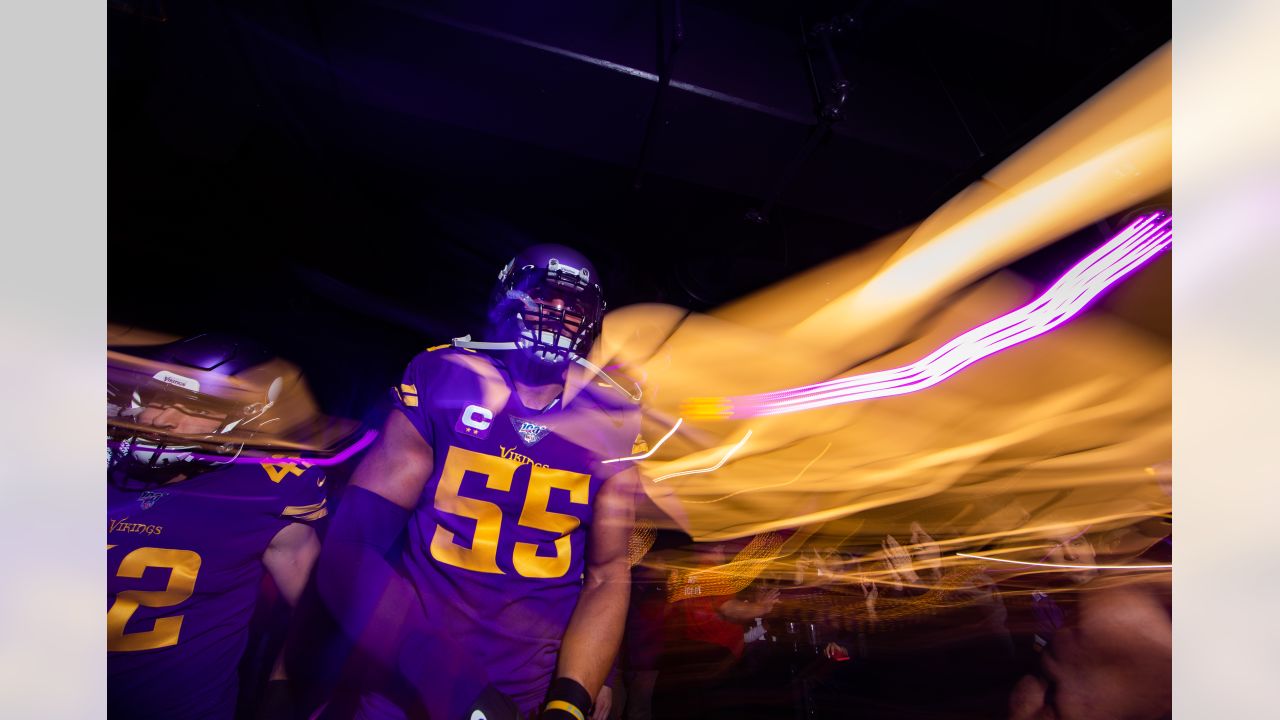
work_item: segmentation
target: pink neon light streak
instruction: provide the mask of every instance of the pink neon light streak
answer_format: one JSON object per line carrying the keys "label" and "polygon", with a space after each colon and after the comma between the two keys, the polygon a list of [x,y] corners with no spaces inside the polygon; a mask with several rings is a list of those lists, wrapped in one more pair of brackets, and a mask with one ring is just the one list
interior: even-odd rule
{"label": "pink neon light streak", "polygon": [[733,417],[746,417],[781,414],[915,392],[934,386],[981,359],[1050,331],[1076,316],[1104,291],[1151,260],[1172,243],[1172,218],[1162,211],[1140,217],[1094,252],[1079,262],[1033,302],[965,333],[947,343],[931,354],[909,365],[786,390],[727,399]]}

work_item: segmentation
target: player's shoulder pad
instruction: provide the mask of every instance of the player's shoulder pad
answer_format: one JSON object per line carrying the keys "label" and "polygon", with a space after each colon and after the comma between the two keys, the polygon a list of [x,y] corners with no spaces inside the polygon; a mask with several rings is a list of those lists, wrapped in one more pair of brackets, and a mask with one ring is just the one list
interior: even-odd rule
{"label": "player's shoulder pad", "polygon": [[272,457],[263,461],[260,466],[266,480],[276,485],[281,505],[280,516],[305,521],[317,521],[328,514],[325,467],[314,465],[298,457]]}
{"label": "player's shoulder pad", "polygon": [[278,454],[262,460],[258,465],[260,476],[273,483],[283,486],[287,485],[292,486],[307,480],[318,487],[323,487],[325,474],[323,467],[315,465],[299,457]]}
{"label": "player's shoulder pad", "polygon": [[447,345],[430,347],[413,358],[398,389],[405,405],[415,405],[409,398],[433,397],[439,403],[442,390],[462,391],[468,388],[473,388],[476,383],[506,383],[495,360],[487,354]]}
{"label": "player's shoulder pad", "polygon": [[478,365],[492,368],[496,362],[486,354],[471,349],[455,347],[451,342],[428,347],[416,355],[410,362],[410,367],[418,373],[424,375],[432,375],[458,368],[467,368],[474,369]]}

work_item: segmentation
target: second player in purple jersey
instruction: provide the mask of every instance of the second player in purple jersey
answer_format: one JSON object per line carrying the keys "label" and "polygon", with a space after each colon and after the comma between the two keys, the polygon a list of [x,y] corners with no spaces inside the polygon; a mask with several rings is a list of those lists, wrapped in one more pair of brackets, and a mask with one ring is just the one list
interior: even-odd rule
{"label": "second player in purple jersey", "polygon": [[124,489],[108,483],[107,540],[108,585],[107,630],[109,715],[124,718],[231,718],[234,713],[237,690],[237,666],[248,639],[248,626],[265,569],[263,558],[277,536],[294,523],[310,524],[326,515],[323,473],[296,460],[279,459],[263,464],[237,465],[146,490]]}
{"label": "second player in purple jersey", "polygon": [[266,350],[240,338],[206,333],[167,344],[110,352],[108,365],[107,626],[109,716],[142,720],[153,718],[233,718],[237,699],[237,672],[261,580],[267,571],[288,603],[298,600],[320,548],[313,524],[327,515],[325,479],[322,469],[293,458],[245,458],[244,442],[276,420],[272,412],[286,384]]}

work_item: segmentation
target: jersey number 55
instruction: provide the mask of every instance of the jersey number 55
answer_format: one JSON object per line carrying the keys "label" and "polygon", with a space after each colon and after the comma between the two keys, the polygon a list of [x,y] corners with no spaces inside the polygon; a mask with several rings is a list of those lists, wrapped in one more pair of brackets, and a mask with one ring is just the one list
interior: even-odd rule
{"label": "jersey number 55", "polygon": [[[458,544],[455,533],[438,525],[430,546],[432,556],[438,561],[461,568],[486,573],[505,574],[496,561],[502,522],[502,509],[494,503],[460,495],[462,480],[467,471],[484,475],[486,488],[507,492],[511,490],[514,472],[523,465],[512,460],[450,446],[433,501],[437,510],[475,520],[475,531],[468,548]],[[584,505],[588,503],[590,477],[586,474],[530,465],[531,474],[528,488],[518,520],[519,525],[556,534],[554,553],[548,556],[537,555],[538,544],[517,541],[512,552],[512,566],[520,576],[532,578],[560,578],[568,572],[572,557],[571,533],[581,523],[578,517],[548,510],[551,488],[567,490],[570,503]]]}

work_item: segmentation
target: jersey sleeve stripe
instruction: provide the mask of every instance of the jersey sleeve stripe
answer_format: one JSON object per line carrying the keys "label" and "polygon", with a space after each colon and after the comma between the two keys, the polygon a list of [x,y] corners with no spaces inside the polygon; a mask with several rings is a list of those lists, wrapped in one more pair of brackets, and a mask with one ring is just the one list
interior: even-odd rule
{"label": "jersey sleeve stripe", "polygon": [[315,513],[317,511],[325,509],[327,498],[311,505],[293,506],[287,506],[281,513],[282,516],[298,516]]}

